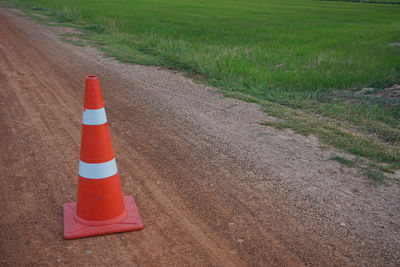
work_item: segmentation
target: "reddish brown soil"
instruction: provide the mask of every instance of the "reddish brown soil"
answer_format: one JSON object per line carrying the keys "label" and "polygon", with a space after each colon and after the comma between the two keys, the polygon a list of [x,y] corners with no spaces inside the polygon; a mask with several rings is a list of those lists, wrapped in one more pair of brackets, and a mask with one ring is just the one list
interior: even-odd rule
{"label": "reddish brown soil", "polygon": [[[2,152],[0,156],[0,265],[52,265],[209,266],[394,265],[400,265],[400,197],[398,184],[389,182],[376,187],[355,169],[341,167],[338,163],[328,160],[332,152],[322,149],[316,139],[261,126],[260,122],[272,119],[254,105],[222,97],[210,88],[195,84],[181,75],[156,68],[122,64],[103,58],[94,48],[81,48],[60,42],[55,34],[64,30],[37,25],[7,9],[0,9],[0,137]],[[99,75],[124,194],[134,196],[145,226],[142,231],[72,240],[63,240],[62,205],[76,198],[83,88],[85,75]]]}

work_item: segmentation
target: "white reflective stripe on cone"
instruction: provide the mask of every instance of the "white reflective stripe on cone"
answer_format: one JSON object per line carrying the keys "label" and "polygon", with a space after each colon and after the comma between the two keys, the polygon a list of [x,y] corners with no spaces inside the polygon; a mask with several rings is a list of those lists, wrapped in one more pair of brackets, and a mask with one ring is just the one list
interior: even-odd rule
{"label": "white reflective stripe on cone", "polygon": [[93,179],[100,179],[109,177],[114,175],[118,172],[116,163],[115,158],[107,162],[101,163],[87,163],[80,161],[79,164],[79,175],[84,178]]}
{"label": "white reflective stripe on cone", "polygon": [[83,111],[82,120],[82,124],[87,125],[101,125],[107,122],[106,114],[105,111],[104,106],[103,108],[97,109],[87,109]]}

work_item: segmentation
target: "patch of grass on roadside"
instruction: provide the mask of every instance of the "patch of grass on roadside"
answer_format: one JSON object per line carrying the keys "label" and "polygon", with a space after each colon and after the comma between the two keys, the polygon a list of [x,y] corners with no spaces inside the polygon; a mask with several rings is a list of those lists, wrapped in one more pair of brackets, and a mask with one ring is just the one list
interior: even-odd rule
{"label": "patch of grass on roadside", "polygon": [[352,160],[350,160],[346,158],[341,156],[336,155],[329,158],[332,160],[338,161],[340,163],[349,167],[353,167],[356,166],[356,162]]}
{"label": "patch of grass on roadside", "polygon": [[351,160],[345,157],[336,155],[333,155],[330,159],[336,161],[345,166],[350,167],[357,168],[362,170],[364,175],[373,181],[377,183],[380,183],[384,182],[387,177],[385,176],[384,172],[388,173],[393,174],[395,173],[394,168],[393,170],[394,165],[385,165],[379,164],[373,161],[369,162],[368,166],[365,166],[365,161],[359,158],[355,159],[356,160]]}
{"label": "patch of grass on roadside", "polygon": [[381,183],[384,182],[385,178],[384,173],[383,175],[382,171],[376,170],[366,169],[364,172],[365,176],[369,178],[375,182]]}
{"label": "patch of grass on roadside", "polygon": [[388,173],[394,174],[395,172],[396,166],[397,168],[399,167],[393,164],[386,165],[378,164],[374,162],[370,162],[369,165],[371,168],[380,170],[381,171]]}
{"label": "patch of grass on roadside", "polygon": [[259,104],[263,106],[267,113],[280,119],[273,122],[265,122],[264,125],[271,126],[281,129],[291,128],[297,133],[305,135],[314,134],[326,143],[356,155],[381,162],[383,161],[390,162],[400,162],[400,155],[398,149],[374,140],[351,131],[352,130],[339,125],[333,121],[331,122],[314,114],[305,112],[306,111],[291,108],[274,103],[260,100],[256,98],[235,92],[228,91],[224,91],[224,95]]}
{"label": "patch of grass on roadside", "polygon": [[[324,117],[320,117],[315,114],[308,113],[300,109],[295,109],[267,101],[262,101],[256,98],[236,92],[227,91],[223,91],[225,96],[237,98],[249,102],[258,104],[264,107],[267,113],[277,118],[279,118],[275,121],[262,123],[267,126],[271,126],[280,129],[285,129],[289,128],[297,133],[305,135],[314,134],[325,143],[342,150],[369,160],[376,163],[374,166],[370,166],[368,174],[373,176],[373,172],[381,171],[385,166],[377,163],[387,162],[390,167],[385,168],[393,170],[400,168],[400,155],[397,147],[386,144],[363,135],[355,131],[348,125],[342,125],[336,121],[329,121]],[[346,165],[357,167],[364,170],[358,162],[352,164],[344,159],[334,158],[338,161]]]}
{"label": "patch of grass on roadside", "polygon": [[393,174],[395,173],[395,169],[391,166],[389,167],[381,165],[378,165],[378,169],[382,170],[381,171]]}
{"label": "patch of grass on roadside", "polygon": [[70,43],[76,46],[82,47],[86,46],[84,42],[81,40],[75,38],[79,38],[79,35],[69,33],[65,33],[63,34],[59,34],[60,38],[63,42]]}

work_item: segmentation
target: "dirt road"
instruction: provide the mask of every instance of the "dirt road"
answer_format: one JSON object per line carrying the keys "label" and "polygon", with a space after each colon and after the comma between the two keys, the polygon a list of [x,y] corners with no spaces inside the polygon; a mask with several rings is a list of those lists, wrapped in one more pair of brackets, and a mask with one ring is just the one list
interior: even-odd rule
{"label": "dirt road", "polygon": [[[333,151],[322,148],[317,139],[262,126],[261,122],[272,119],[255,105],[224,98],[212,89],[196,84],[179,74],[155,68],[123,64],[104,58],[93,48],[76,46],[60,42],[57,33],[68,30],[37,25],[7,9],[0,9],[0,136],[1,140],[0,171],[0,265],[73,265],[188,266],[387,265],[400,265],[400,195],[399,184],[389,182],[376,187],[355,169],[342,167],[329,159]],[[145,227],[142,231],[73,240],[63,240],[62,205],[76,199],[83,89],[86,74],[99,77],[124,194],[134,196]]]}

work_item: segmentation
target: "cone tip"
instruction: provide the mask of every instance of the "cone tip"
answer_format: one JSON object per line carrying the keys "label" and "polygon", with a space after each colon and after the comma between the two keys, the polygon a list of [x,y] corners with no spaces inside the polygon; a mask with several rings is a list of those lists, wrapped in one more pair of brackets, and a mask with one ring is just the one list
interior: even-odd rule
{"label": "cone tip", "polygon": [[84,105],[84,109],[98,109],[103,107],[103,103],[100,90],[99,81],[97,77],[93,75],[91,75],[86,77],[85,90]]}

